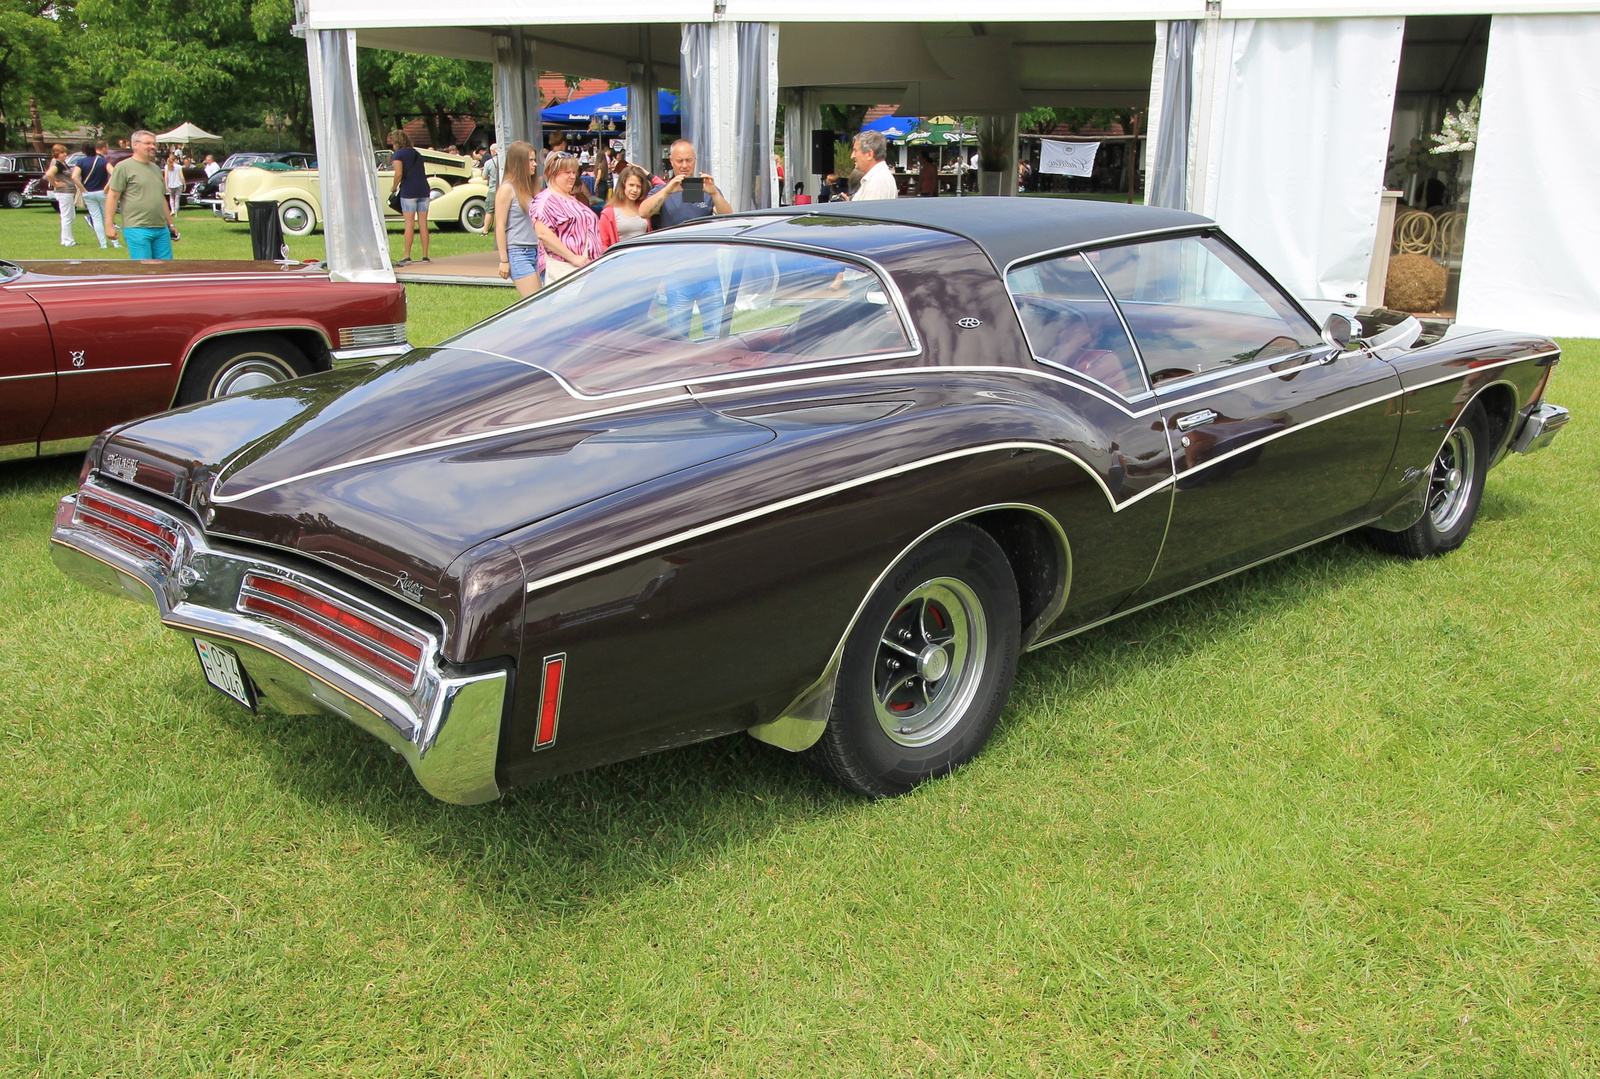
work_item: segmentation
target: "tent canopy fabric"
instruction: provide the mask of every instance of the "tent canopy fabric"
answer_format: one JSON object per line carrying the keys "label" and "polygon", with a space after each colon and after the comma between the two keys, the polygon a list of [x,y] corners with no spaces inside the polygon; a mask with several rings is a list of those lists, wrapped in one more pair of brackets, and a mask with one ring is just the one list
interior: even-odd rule
{"label": "tent canopy fabric", "polygon": [[186,144],[192,141],[221,141],[220,136],[209,133],[189,122],[185,122],[174,129],[156,136],[156,142],[161,143],[175,143]]}
{"label": "tent canopy fabric", "polygon": [[[629,90],[625,87],[550,106],[540,111],[543,122],[587,122],[596,118],[618,120],[626,120]],[[677,95],[665,90],[658,90],[658,101],[661,121],[675,121],[679,119]]]}

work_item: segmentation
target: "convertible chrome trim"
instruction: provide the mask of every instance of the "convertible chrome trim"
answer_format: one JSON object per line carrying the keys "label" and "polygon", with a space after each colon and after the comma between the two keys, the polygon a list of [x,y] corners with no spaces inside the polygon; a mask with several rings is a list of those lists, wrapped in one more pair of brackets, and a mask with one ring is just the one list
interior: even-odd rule
{"label": "convertible chrome trim", "polygon": [[[140,500],[140,506],[152,521],[181,535],[172,566],[141,556],[76,523],[77,493],[61,499],[51,537],[51,557],[65,573],[94,588],[154,604],[163,624],[188,636],[210,640],[242,652],[244,669],[273,708],[291,714],[327,714],[344,718],[368,731],[403,755],[426,790],[445,801],[473,805],[499,796],[495,775],[500,727],[511,674],[506,668],[464,673],[439,659],[440,634],[409,621],[401,623],[422,643],[422,671],[409,693],[278,621],[238,609],[244,578],[253,573],[299,584],[357,610],[370,610],[394,624],[401,620],[322,577],[310,575],[237,546],[216,544],[192,520]],[[92,473],[82,489],[128,502],[134,499],[101,483]]]}
{"label": "convertible chrome trim", "polygon": [[830,712],[840,664],[845,646],[872,597],[897,564],[920,543],[952,524],[996,510],[1015,509],[1032,512],[1045,522],[1057,540],[1063,561],[1056,597],[1035,622],[1041,628],[1048,626],[1065,607],[1072,580],[1072,558],[1070,542],[1058,520],[1046,510],[1028,503],[999,503],[982,506],[948,518],[924,531],[893,556],[869,586],[845,626],[838,643],[818,679],[804,690],[774,719],[747,729],[747,733],[756,739],[793,752],[809,749],[822,735]]}

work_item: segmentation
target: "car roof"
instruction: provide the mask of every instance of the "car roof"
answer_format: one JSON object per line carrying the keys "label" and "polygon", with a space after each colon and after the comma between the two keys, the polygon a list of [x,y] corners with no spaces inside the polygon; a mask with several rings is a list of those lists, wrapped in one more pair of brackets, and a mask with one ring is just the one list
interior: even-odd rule
{"label": "car roof", "polygon": [[751,211],[747,216],[769,215],[798,216],[804,214],[844,217],[930,227],[962,236],[976,243],[1000,269],[1019,258],[1061,248],[1113,240],[1158,230],[1212,225],[1210,218],[1174,209],[1066,198],[1030,197],[940,197],[831,203]]}

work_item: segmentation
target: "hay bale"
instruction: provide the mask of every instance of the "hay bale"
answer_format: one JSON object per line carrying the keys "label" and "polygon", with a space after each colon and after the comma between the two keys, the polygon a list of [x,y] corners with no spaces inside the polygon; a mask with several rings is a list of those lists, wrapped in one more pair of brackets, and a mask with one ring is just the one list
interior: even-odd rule
{"label": "hay bale", "polygon": [[1401,254],[1390,257],[1384,299],[1386,308],[1407,312],[1436,312],[1445,297],[1448,273],[1445,267],[1426,255],[1418,254]]}

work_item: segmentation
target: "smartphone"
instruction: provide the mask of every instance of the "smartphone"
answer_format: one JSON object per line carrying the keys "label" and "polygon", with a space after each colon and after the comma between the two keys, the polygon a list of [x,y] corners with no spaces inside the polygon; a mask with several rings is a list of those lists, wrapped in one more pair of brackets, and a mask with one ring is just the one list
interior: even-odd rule
{"label": "smartphone", "polygon": [[694,203],[702,200],[705,192],[703,179],[697,176],[685,177],[681,187],[683,202]]}

